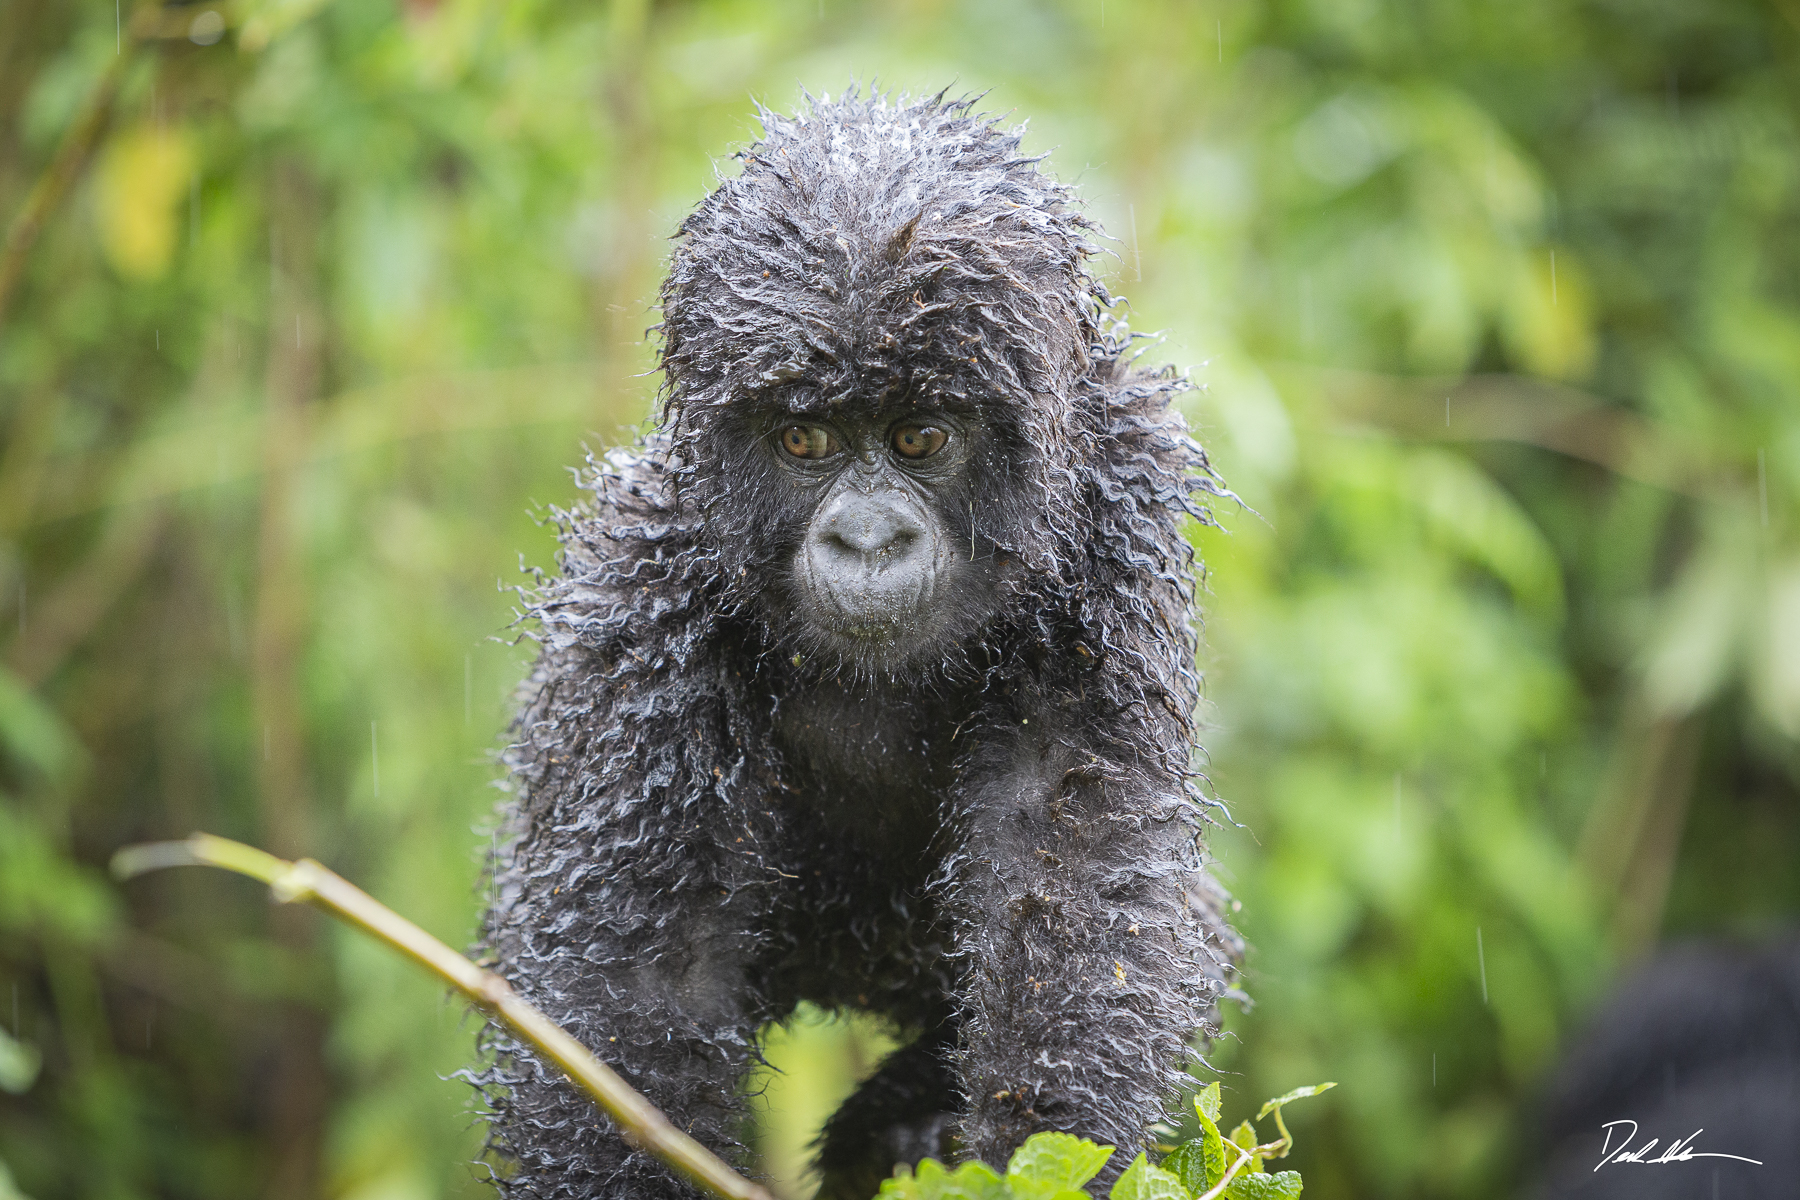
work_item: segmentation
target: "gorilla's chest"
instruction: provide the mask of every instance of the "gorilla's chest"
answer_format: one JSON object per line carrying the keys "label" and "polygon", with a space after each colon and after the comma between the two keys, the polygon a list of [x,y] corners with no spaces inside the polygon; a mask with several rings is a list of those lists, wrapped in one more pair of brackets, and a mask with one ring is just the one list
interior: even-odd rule
{"label": "gorilla's chest", "polygon": [[952,748],[949,743],[954,726],[910,697],[877,691],[857,692],[829,684],[787,698],[774,731],[785,760],[797,770],[798,806],[829,826],[860,841],[868,837],[897,838],[906,843],[928,840],[937,820],[942,794],[951,781]]}

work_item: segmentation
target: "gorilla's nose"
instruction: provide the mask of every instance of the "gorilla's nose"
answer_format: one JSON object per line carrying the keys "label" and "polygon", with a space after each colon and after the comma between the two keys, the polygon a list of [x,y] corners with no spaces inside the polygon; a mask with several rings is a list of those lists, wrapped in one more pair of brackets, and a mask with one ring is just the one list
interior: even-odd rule
{"label": "gorilla's nose", "polygon": [[927,607],[935,591],[939,548],[926,508],[900,489],[889,487],[869,492],[846,486],[825,501],[816,515],[799,564],[804,587],[819,606],[817,614],[823,624],[849,636],[888,636]]}
{"label": "gorilla's nose", "polygon": [[867,498],[858,497],[850,502],[835,506],[825,516],[820,532],[828,548],[835,552],[879,561],[905,549],[922,535],[923,530],[911,515],[890,505],[873,502]]}

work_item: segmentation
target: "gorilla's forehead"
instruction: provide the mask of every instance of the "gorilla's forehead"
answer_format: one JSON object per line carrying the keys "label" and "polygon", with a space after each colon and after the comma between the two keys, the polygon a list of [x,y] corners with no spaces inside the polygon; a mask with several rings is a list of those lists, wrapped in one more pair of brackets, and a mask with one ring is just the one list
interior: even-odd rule
{"label": "gorilla's forehead", "polygon": [[810,404],[892,403],[923,395],[940,404],[1028,403],[1031,395],[1066,392],[1086,367],[1098,286],[1086,270],[1088,222],[1071,208],[1067,190],[1018,153],[1018,134],[968,114],[967,106],[931,101],[906,106],[851,97],[791,119],[766,114],[764,139],[742,154],[743,173],[725,181],[684,222],[663,293],[664,363],[673,393],[696,405],[729,404],[748,395],[809,393]]}
{"label": "gorilla's forehead", "polygon": [[945,412],[971,419],[993,405],[977,397],[948,390],[919,387],[885,389],[876,381],[864,386],[851,386],[830,390],[805,385],[746,393],[740,401],[748,411],[781,414],[826,416],[846,423],[889,420],[917,412]]}
{"label": "gorilla's forehead", "polygon": [[[747,367],[763,361],[754,378],[743,378],[743,392],[770,406],[793,412],[844,409],[880,409],[926,405],[971,408],[1012,400],[993,385],[993,358],[1036,353],[1035,348],[1020,344],[1010,331],[979,320],[941,329],[928,322],[911,323],[876,310],[826,302],[807,306],[822,319],[812,338],[783,344],[747,337],[738,340],[739,361]],[[769,362],[767,356],[778,346],[785,353],[779,361]]]}

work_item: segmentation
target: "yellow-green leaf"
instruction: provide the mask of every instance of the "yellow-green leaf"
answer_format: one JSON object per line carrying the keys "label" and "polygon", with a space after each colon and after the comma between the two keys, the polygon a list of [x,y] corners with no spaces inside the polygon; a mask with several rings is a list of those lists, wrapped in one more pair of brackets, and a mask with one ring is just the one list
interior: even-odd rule
{"label": "yellow-green leaf", "polygon": [[1033,1135],[1014,1153],[1007,1167],[1006,1182],[1020,1195],[1053,1197],[1058,1192],[1079,1189],[1097,1174],[1113,1153],[1113,1147],[1101,1147],[1090,1141],[1064,1133],[1047,1132]]}
{"label": "yellow-green leaf", "polygon": [[1109,1194],[1109,1200],[1191,1200],[1190,1191],[1174,1173],[1149,1164],[1146,1154],[1140,1153],[1115,1184]]}
{"label": "yellow-green leaf", "polygon": [[1292,1170],[1272,1175],[1264,1174],[1240,1175],[1234,1179],[1225,1191],[1226,1200],[1294,1200],[1301,1195],[1303,1186],[1300,1175]]}
{"label": "yellow-green leaf", "polygon": [[1324,1091],[1336,1086],[1334,1081],[1320,1084],[1297,1088],[1281,1096],[1268,1100],[1262,1107],[1256,1119],[1260,1120],[1265,1118],[1272,1112],[1295,1100],[1320,1094]]}
{"label": "yellow-green leaf", "polygon": [[1218,1121],[1221,1109],[1220,1087],[1218,1082],[1214,1081],[1201,1090],[1195,1098],[1196,1111],[1205,1119],[1214,1123]]}
{"label": "yellow-green leaf", "polygon": [[[1229,1140],[1234,1144],[1247,1152],[1253,1151],[1259,1143],[1255,1130],[1250,1121],[1244,1120],[1234,1129]],[[1245,1172],[1259,1173],[1264,1170],[1262,1157],[1252,1155],[1249,1162],[1241,1169]]]}

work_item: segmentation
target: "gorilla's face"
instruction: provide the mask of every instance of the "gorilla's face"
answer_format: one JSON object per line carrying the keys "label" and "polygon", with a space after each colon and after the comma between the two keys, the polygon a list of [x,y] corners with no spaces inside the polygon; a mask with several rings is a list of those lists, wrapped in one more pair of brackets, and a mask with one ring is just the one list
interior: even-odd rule
{"label": "gorilla's face", "polygon": [[892,410],[824,415],[782,414],[772,419],[765,434],[767,450],[793,493],[787,511],[805,522],[788,564],[785,592],[797,610],[787,616],[802,625],[810,641],[858,663],[893,670],[921,658],[942,658],[946,642],[974,633],[999,604],[994,546],[979,539],[969,477],[982,434],[978,424],[940,412],[911,408],[897,415]]}

